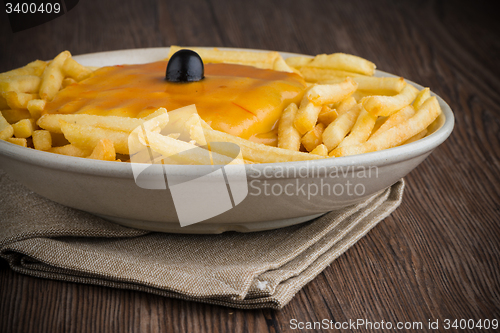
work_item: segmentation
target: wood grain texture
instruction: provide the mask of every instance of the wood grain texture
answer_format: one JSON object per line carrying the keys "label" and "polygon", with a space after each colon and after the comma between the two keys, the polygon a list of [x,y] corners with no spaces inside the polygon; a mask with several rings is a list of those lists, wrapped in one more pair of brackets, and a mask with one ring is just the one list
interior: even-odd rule
{"label": "wood grain texture", "polygon": [[4,261],[0,261],[0,332],[298,332],[290,328],[290,320],[307,321],[363,319],[373,321],[421,321],[426,326],[428,319],[500,319],[500,65],[500,26],[493,3],[485,1],[325,1],[311,0],[272,1],[266,0],[241,1],[192,0],[186,1],[108,1],[86,0],[62,17],[38,27],[14,34],[10,30],[6,14],[0,12],[0,73],[36,59],[50,59],[65,48],[75,54],[120,49],[182,45],[241,47],[284,51],[309,54],[343,52],[359,55],[376,63],[379,69],[400,75],[430,88],[448,102],[455,113],[456,125],[451,137],[406,178],[407,184],[402,205],[304,288],[282,311],[264,310],[239,310],[161,297],[138,292],[40,279],[13,273]]}

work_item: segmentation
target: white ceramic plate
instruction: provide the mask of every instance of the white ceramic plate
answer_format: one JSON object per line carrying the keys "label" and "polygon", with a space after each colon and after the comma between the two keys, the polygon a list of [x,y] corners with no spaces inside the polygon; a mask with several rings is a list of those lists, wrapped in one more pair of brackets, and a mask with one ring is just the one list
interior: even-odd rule
{"label": "white ceramic plate", "polygon": [[[231,203],[236,206],[220,214],[189,226],[181,227],[170,188],[163,190],[143,189],[136,185],[131,164],[83,159],[28,149],[0,140],[0,167],[36,193],[61,204],[95,214],[120,224],[136,228],[158,231],[181,233],[218,233],[226,231],[248,232],[278,228],[304,222],[330,211],[356,203],[390,186],[410,172],[451,134],[454,124],[454,116],[449,106],[437,95],[443,113],[432,126],[430,133],[425,138],[406,145],[376,152],[353,156],[312,161],[247,165],[245,170],[230,165],[224,167],[227,187],[231,188],[231,179],[247,188],[246,197],[240,202],[233,196]],[[169,48],[150,48],[97,53],[75,56],[76,61],[88,66],[146,63],[166,58]],[[178,179],[191,180],[206,175],[207,167],[170,165],[159,171]],[[214,208],[211,201],[190,203],[189,196],[183,198],[184,206],[199,214]],[[203,180],[208,182],[218,179],[212,173]],[[161,166],[155,165],[147,172],[157,172]],[[393,76],[378,70],[375,76]],[[297,54],[281,53],[285,58]],[[408,82],[422,90],[418,84]],[[246,176],[244,184],[240,180]],[[220,188],[213,192],[220,193]]]}

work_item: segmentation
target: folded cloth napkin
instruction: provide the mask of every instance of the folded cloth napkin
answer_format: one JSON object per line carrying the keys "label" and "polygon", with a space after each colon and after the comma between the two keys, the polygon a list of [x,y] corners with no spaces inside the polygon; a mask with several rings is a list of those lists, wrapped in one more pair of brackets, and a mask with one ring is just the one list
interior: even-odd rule
{"label": "folded cloth napkin", "polygon": [[7,260],[14,271],[38,277],[142,291],[160,295],[239,308],[270,308],[279,309],[286,305],[301,288],[315,277],[328,265],[395,209],[401,202],[404,186],[403,180],[362,202],[344,209],[328,213],[312,221],[285,228],[262,232],[246,233],[229,232],[216,235],[193,235],[150,232],[123,227],[87,213],[60,205],[35,194],[0,171],[0,255]]}

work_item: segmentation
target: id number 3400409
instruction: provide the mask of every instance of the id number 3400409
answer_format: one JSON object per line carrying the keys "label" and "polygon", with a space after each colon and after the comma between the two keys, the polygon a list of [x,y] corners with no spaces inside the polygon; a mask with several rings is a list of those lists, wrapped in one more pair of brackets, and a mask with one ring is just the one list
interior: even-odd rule
{"label": "id number 3400409", "polygon": [[6,14],[16,13],[21,14],[21,13],[25,14],[32,13],[30,14],[39,13],[48,13],[46,14],[56,13],[56,14],[61,12],[61,4],[57,2],[53,3],[48,2],[46,3],[42,3],[38,4],[33,2],[27,3],[22,3],[16,2],[18,3],[6,3]]}

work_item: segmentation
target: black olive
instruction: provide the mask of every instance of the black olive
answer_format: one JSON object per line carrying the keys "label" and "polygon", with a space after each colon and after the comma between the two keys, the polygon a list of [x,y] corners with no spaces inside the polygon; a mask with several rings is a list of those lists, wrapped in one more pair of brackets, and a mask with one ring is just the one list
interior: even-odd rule
{"label": "black olive", "polygon": [[204,66],[201,57],[195,52],[191,50],[185,49],[181,49],[172,55],[169,60],[166,71],[166,80],[173,82],[190,82],[199,81],[204,78]]}

